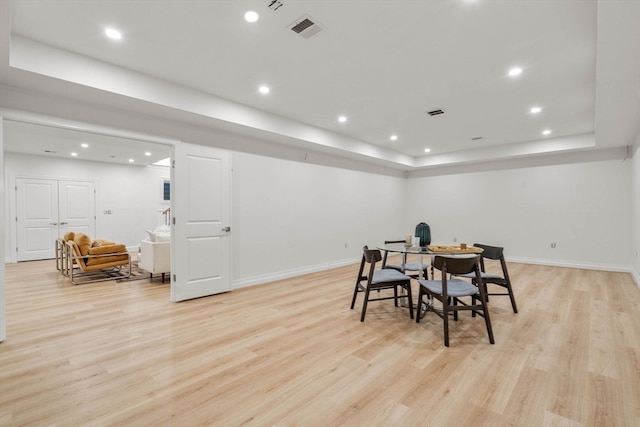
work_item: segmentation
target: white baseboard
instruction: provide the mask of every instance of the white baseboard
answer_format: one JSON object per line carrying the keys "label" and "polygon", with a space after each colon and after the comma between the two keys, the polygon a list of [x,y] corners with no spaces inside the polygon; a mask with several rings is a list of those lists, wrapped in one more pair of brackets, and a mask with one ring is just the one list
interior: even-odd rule
{"label": "white baseboard", "polygon": [[[356,257],[323,264],[319,264],[315,265],[250,277],[233,281],[232,288],[237,289],[271,282],[316,272],[323,271],[352,264],[356,264],[360,261],[361,257]],[[555,260],[524,258],[515,258],[508,258],[507,261],[519,263],[542,265],[571,268],[607,271],[622,272],[631,274],[640,289],[640,275],[629,266],[612,265]]]}
{"label": "white baseboard", "polygon": [[630,266],[614,265],[572,261],[560,260],[539,259],[529,258],[510,257],[505,259],[510,262],[530,264],[552,266],[571,268],[606,271],[630,273],[634,272]]}
{"label": "white baseboard", "polygon": [[233,281],[232,286],[233,289],[237,289],[271,282],[316,272],[323,271],[344,266],[358,263],[362,257],[356,257],[322,264],[318,264],[289,270],[271,273],[263,275],[255,276]]}
{"label": "white baseboard", "polygon": [[638,271],[633,270],[632,273],[632,277],[633,277],[636,284],[639,289],[640,289],[640,273],[636,272]]}

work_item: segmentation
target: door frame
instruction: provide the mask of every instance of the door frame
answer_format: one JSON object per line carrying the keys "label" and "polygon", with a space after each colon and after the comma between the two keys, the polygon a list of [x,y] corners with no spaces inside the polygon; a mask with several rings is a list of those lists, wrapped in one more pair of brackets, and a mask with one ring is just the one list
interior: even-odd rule
{"label": "door frame", "polygon": [[[5,120],[18,121],[67,129],[79,130],[87,132],[131,139],[168,146],[171,153],[170,157],[173,165],[173,147],[184,142],[178,139],[164,137],[141,132],[130,131],[115,127],[102,126],[88,122],[71,120],[58,117],[12,109],[0,108],[0,133],[2,129],[1,125]],[[10,232],[10,236],[4,237],[11,239],[10,246],[4,245],[13,249],[11,254],[4,254],[6,260],[10,256],[12,264],[17,262],[17,254],[15,250],[17,243],[15,216],[16,212],[16,201],[11,200],[11,217],[5,219],[2,225],[6,230]],[[7,176],[5,175],[5,187],[0,189],[0,197],[7,201],[8,193],[7,188],[16,188],[15,175],[11,180],[10,186],[6,185]],[[231,253],[229,253],[229,272],[230,290],[233,290],[233,279],[231,265]],[[215,150],[224,151],[231,155],[231,150],[215,147],[209,147]],[[231,183],[229,183],[229,199],[230,209],[232,204]],[[175,197],[171,197],[172,212],[176,212],[173,206]],[[11,221],[11,230],[7,230],[6,221]],[[171,192],[175,191],[175,186],[171,185]],[[234,219],[230,210],[230,222]],[[194,144],[203,147],[209,146],[198,144]],[[171,173],[176,172],[172,166]],[[5,305],[3,300],[0,305]],[[4,150],[1,144],[0,149]],[[172,244],[172,253],[174,249]]]}
{"label": "door frame", "polygon": [[[120,128],[97,125],[89,122],[70,120],[59,117],[12,109],[0,108],[0,119],[3,123],[7,121],[15,121],[39,125],[105,135],[158,144],[166,146],[171,150],[175,144],[179,144],[180,140],[173,139],[137,132],[124,130]],[[10,216],[4,219],[2,226],[9,235],[5,234],[5,238],[9,243],[4,242],[4,250],[10,250],[10,254],[4,253],[3,262],[17,263],[17,255],[16,250],[17,244],[16,227],[16,202],[10,191],[16,187],[15,176],[8,176],[3,173],[4,183],[4,193],[0,195],[4,201],[8,203]],[[81,181],[83,180],[66,177],[61,179]],[[35,179],[47,177],[27,176]],[[6,226],[9,220],[10,225]],[[96,189],[98,188],[96,181]],[[4,152],[4,147],[1,147]]]}

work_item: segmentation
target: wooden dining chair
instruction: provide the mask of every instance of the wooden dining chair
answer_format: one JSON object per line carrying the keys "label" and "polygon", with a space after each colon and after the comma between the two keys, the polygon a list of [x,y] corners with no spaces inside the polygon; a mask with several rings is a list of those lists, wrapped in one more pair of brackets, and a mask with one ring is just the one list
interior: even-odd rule
{"label": "wooden dining chair", "polygon": [[[514,314],[518,312],[514,295],[504,255],[504,250],[502,247],[492,246],[484,244],[474,243],[474,246],[483,249],[482,256],[480,260],[480,274],[487,298],[490,296],[509,296]],[[502,274],[497,274],[487,273],[485,269],[485,260],[495,261],[499,261]],[[506,292],[489,292],[487,284],[493,284],[506,289]],[[470,278],[475,285],[477,283],[474,273],[460,275],[460,277]]]}
{"label": "wooden dining chair", "polygon": [[[364,300],[360,320],[362,323],[365,317],[368,301],[375,301],[393,299],[396,307],[398,306],[398,301],[402,299],[408,299],[408,303],[410,318],[414,319],[411,286],[411,278],[393,269],[376,269],[376,264],[382,260],[382,256],[380,250],[373,250],[364,245],[362,259],[360,265],[352,298],[351,309],[354,308],[358,293],[364,292]],[[393,296],[380,296],[372,297],[370,293],[373,290],[384,290],[386,289],[393,289]],[[398,288],[404,289],[405,293],[401,295],[398,292]]]}
{"label": "wooden dining chair", "polygon": [[[484,285],[477,286],[465,280],[447,277],[452,274],[457,275],[475,273],[477,283],[482,283],[479,264],[480,255],[469,257],[453,257],[435,256],[433,265],[435,269],[441,271],[441,280],[420,280],[418,299],[416,322],[420,322],[422,306],[429,307],[433,299],[440,301],[442,305],[442,311],[435,309],[430,309],[443,319],[444,337],[444,345],[449,347],[449,317],[452,313],[454,320],[458,321],[458,312],[465,310],[471,311],[473,315],[478,314],[484,318],[490,343],[494,345],[494,340],[486,298]],[[470,297],[470,301],[463,300],[464,297]]]}

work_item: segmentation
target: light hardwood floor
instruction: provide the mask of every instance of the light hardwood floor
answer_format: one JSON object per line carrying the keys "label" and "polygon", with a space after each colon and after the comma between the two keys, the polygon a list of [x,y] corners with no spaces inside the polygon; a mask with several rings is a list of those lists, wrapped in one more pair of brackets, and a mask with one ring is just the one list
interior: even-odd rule
{"label": "light hardwood floor", "polygon": [[359,322],[362,294],[354,310],[349,309],[357,265],[345,267],[181,303],[169,303],[169,286],[145,280],[122,283],[106,282],[74,286],[56,271],[52,260],[6,265],[8,338],[0,345],[0,426],[203,426],[640,426],[640,291],[628,274],[509,263],[520,313],[513,314],[507,297],[492,297],[490,307],[496,345],[489,344],[482,318],[471,318],[467,312],[451,325],[451,348],[443,347],[441,320],[431,312],[418,324],[410,320],[406,309],[393,307],[393,301],[371,302],[364,323]]}

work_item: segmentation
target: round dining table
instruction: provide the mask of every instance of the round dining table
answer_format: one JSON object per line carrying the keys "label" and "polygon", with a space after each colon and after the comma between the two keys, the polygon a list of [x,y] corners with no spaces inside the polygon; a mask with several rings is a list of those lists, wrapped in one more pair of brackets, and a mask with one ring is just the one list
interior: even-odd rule
{"label": "round dining table", "polygon": [[[402,266],[406,265],[406,258],[407,254],[415,254],[419,255],[419,267],[417,280],[428,279],[422,276],[425,269],[423,261],[423,256],[428,255],[432,257],[439,255],[444,256],[475,256],[483,253],[483,249],[465,244],[455,245],[437,245],[415,246],[405,243],[388,243],[377,247],[377,249],[390,253],[401,253]],[[433,306],[433,300],[424,305],[422,310],[422,318],[428,310],[439,310]],[[431,274],[434,280],[433,263],[432,261]],[[405,306],[406,302],[403,301],[402,305]]]}
{"label": "round dining table", "polygon": [[[415,254],[419,255],[419,260],[420,266],[418,280],[423,279],[422,275],[424,270],[423,255],[433,256],[437,255],[448,256],[470,256],[482,254],[483,249],[465,244],[455,245],[437,245],[415,246],[405,243],[388,243],[377,247],[377,249],[390,253],[398,253],[402,254],[402,265],[406,264],[406,254]],[[433,270],[432,277],[433,279]]]}

